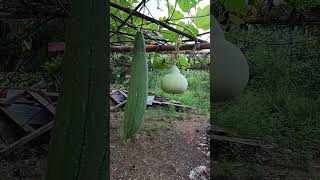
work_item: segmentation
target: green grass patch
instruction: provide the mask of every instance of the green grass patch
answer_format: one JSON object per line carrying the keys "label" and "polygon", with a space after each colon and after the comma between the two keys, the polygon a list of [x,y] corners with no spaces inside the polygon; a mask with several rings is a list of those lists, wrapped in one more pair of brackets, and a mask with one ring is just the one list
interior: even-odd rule
{"label": "green grass patch", "polygon": [[157,71],[153,72],[150,78],[149,85],[149,87],[150,91],[158,95],[163,96],[170,98],[170,100],[173,100],[181,102],[182,104],[195,107],[198,112],[204,114],[208,114],[210,110],[209,107],[210,102],[209,98],[210,98],[209,90],[210,92],[209,73],[205,71],[194,71],[188,70],[190,71],[181,71],[181,73],[185,76],[188,81],[188,87],[187,91],[182,94],[176,95],[169,94],[162,91],[160,87],[160,83],[162,78],[166,73],[166,71]]}
{"label": "green grass patch", "polygon": [[252,93],[248,92],[225,106],[216,106],[214,113],[213,123],[221,127],[242,137],[258,139],[266,143],[274,143],[279,145],[284,148],[288,148],[299,154],[298,158],[310,160],[320,156],[320,106],[319,101],[289,93],[263,94]]}
{"label": "green grass patch", "polygon": [[[190,70],[182,71],[181,72],[186,78],[188,81],[188,87],[187,91],[182,94],[174,94],[176,95],[166,93],[161,90],[160,83],[162,78],[167,74],[167,70],[158,70],[149,72],[149,92],[155,93],[157,95],[167,97],[173,101],[177,101],[185,105],[191,106],[195,108],[197,113],[209,115],[210,110],[209,106],[210,102],[210,93],[209,95],[210,88],[209,77],[209,73],[205,71],[194,71]],[[120,84],[112,84],[112,88],[127,88],[127,82],[123,82]],[[174,111],[169,109],[164,112],[169,113],[174,116]]]}

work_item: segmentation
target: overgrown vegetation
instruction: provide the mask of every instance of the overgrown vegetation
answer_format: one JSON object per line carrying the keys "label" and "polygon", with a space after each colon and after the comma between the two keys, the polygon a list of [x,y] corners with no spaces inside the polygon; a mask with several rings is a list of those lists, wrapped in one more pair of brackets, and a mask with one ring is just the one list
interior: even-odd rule
{"label": "overgrown vegetation", "polygon": [[[215,105],[215,111],[216,117],[212,119],[213,123],[224,128],[229,131],[243,137],[259,139],[266,143],[272,143],[280,145],[281,148],[287,148],[293,151],[297,159],[311,160],[319,157],[320,153],[320,90],[319,85],[320,65],[319,60],[320,54],[317,50],[319,46],[320,40],[315,40],[318,36],[316,29],[310,29],[304,33],[300,30],[296,29],[291,31],[293,42],[301,42],[290,45],[290,34],[275,30],[273,34],[261,41],[252,41],[255,39],[261,39],[273,30],[261,29],[255,30],[252,28],[247,31],[247,39],[243,39],[236,41],[240,33],[236,31],[230,31],[228,34],[229,39],[235,43],[240,42],[238,46],[243,48],[250,67],[250,80],[245,92],[239,97],[229,102],[223,104]],[[246,42],[244,47],[243,41]]]}

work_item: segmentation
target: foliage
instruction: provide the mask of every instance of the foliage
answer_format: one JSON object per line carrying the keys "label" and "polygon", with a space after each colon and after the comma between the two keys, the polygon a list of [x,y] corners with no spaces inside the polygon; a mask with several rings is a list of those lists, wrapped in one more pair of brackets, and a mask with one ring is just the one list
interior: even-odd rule
{"label": "foliage", "polygon": [[59,91],[61,86],[62,80],[62,64],[61,66],[62,61],[62,57],[55,57],[54,59],[53,57],[51,62],[47,62],[43,65],[42,66],[42,74],[44,78],[48,84],[49,88],[56,91]]}
{"label": "foliage", "polygon": [[316,0],[273,0],[269,1],[261,0],[217,0],[213,2],[215,8],[213,11],[215,16],[219,17],[221,19],[225,22],[229,22],[230,21],[234,24],[238,25],[244,22],[243,20],[253,19],[258,16],[262,16],[264,17],[272,15],[275,16],[287,15],[297,10],[302,13],[307,12],[313,11],[315,7],[319,9],[320,1]]}
{"label": "foliage", "polygon": [[[167,10],[168,14],[160,18],[159,21],[165,22],[169,24],[173,27],[178,29],[192,36],[198,35],[199,32],[198,29],[209,30],[210,25],[209,16],[210,6],[209,4],[203,8],[198,7],[201,0],[190,0],[192,1],[176,0],[173,5],[169,0],[166,1]],[[149,36],[159,38],[157,37],[161,37],[168,41],[175,42],[179,39],[178,34],[167,29],[159,26],[157,24],[146,22],[142,19],[138,17],[135,17],[129,22],[135,26],[143,28]],[[118,3],[126,7],[134,8],[138,2],[130,0],[113,0],[113,2]],[[126,19],[129,15],[129,14],[112,7],[111,8],[111,13],[118,16],[122,19]],[[112,42],[118,42],[125,41],[130,39],[133,40],[133,38],[125,35],[119,36],[112,36]],[[133,34],[136,32],[136,28],[126,26],[120,31],[129,34]],[[110,17],[111,30],[115,30],[119,26],[120,22],[116,21],[114,18]],[[188,23],[185,23],[183,20],[185,16],[190,16]],[[147,8],[143,6],[139,11],[142,12],[148,12]],[[151,17],[153,17],[150,11],[151,15],[147,14]]]}
{"label": "foliage", "polygon": [[199,113],[208,114],[209,112],[209,89],[210,91],[209,82],[209,73],[204,71],[194,71],[190,70],[182,71],[181,72],[186,78],[188,82],[189,86],[187,91],[180,95],[170,95],[162,91],[159,85],[163,76],[168,72],[164,71],[162,71],[158,70],[153,72],[150,78],[149,83],[149,87],[150,91],[160,96],[168,97],[172,100],[178,101],[186,105],[192,106],[196,108]]}
{"label": "foliage", "polygon": [[29,87],[37,83],[43,79],[42,74],[38,72],[39,73],[29,73],[19,72],[17,73],[0,73],[0,86],[11,87]]}
{"label": "foliage", "polygon": [[[234,28],[227,35],[227,39],[238,45],[244,51],[248,61],[250,69],[250,77],[249,84],[244,93],[239,97],[230,102],[219,105],[215,104],[213,110],[214,117],[211,122],[242,137],[253,138],[257,138],[267,143],[274,143],[279,145],[283,148],[288,148],[292,150],[297,158],[301,160],[309,160],[320,156],[320,120],[320,97],[319,76],[320,72],[318,47],[317,30],[310,29],[309,32],[303,33],[297,29],[289,30],[288,34],[286,28],[281,27],[278,29],[259,29],[249,28],[244,39],[238,39],[239,35],[238,29]],[[293,42],[301,42],[290,45],[290,31],[292,35]]]}

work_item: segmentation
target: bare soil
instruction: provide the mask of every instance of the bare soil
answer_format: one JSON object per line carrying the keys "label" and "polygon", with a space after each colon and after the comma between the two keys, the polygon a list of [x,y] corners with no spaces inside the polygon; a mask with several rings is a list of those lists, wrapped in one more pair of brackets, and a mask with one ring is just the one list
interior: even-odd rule
{"label": "bare soil", "polygon": [[[189,115],[171,119],[163,115],[158,115],[148,118],[145,123],[145,127],[135,141],[127,142],[123,142],[120,138],[119,131],[122,121],[123,114],[119,112],[111,114],[110,144],[111,148],[111,179],[114,180],[141,180],[145,179],[166,180],[170,180],[189,179],[188,176],[191,170],[198,166],[203,165],[209,169],[209,158],[204,150],[199,148],[199,138],[206,134],[208,123],[208,117],[199,115]],[[0,157],[0,180],[41,180],[45,171],[47,151],[47,143],[40,144],[39,141],[27,145],[22,149],[18,149],[7,157]],[[213,180],[234,179],[240,179],[287,180],[319,180],[315,177],[320,177],[320,160],[311,163],[309,173],[301,169],[278,167],[271,164],[265,164],[258,166],[261,175],[254,178],[218,176]],[[241,174],[248,174],[247,170],[246,163],[232,164],[225,169],[235,168],[239,169]],[[215,170],[221,166],[219,163],[213,163],[213,169],[211,170],[215,175]],[[190,135],[194,135],[194,138],[190,138]]]}
{"label": "bare soil", "polygon": [[[122,120],[122,113],[111,113],[111,127],[110,131],[111,153],[111,179],[116,180],[120,179],[124,180],[137,179],[141,180],[146,179],[170,179],[174,180],[183,179],[189,179],[188,176],[191,170],[198,166],[203,165],[209,169],[209,157],[203,152],[197,148],[197,139],[206,133],[208,117],[196,115],[190,115],[184,118],[174,119],[169,120],[160,116],[147,119],[144,129],[134,142],[124,142],[120,139],[119,130]],[[4,157],[0,157],[0,180],[41,180],[45,172],[47,149],[47,143],[40,145],[38,141],[27,145],[22,149],[18,149],[9,156]],[[186,135],[191,133],[195,135],[193,141],[188,143]],[[159,123],[163,126],[154,126],[153,123]]]}
{"label": "bare soil", "polygon": [[[148,119],[145,124],[144,130],[136,140],[135,142],[121,142],[118,129],[113,129],[111,140],[111,169],[112,167],[111,179],[159,179],[170,179],[174,180],[183,179],[189,179],[188,176],[191,170],[198,166],[203,165],[209,168],[210,160],[201,150],[197,149],[197,139],[205,134],[206,134],[207,123],[209,119],[207,117],[192,115],[188,118],[169,122],[161,118],[156,118]],[[122,115],[118,113],[113,115],[111,126],[119,127],[122,119]],[[195,134],[194,141],[189,144],[186,138],[187,134]],[[161,122],[166,125],[156,129],[152,128],[152,124]]]}

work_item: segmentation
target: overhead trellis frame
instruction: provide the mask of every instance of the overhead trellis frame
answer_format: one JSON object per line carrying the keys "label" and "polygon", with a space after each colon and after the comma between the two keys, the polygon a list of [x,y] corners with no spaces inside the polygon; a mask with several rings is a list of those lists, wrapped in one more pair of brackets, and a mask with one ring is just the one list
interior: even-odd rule
{"label": "overhead trellis frame", "polygon": [[[209,44],[207,41],[199,39],[197,36],[193,36],[189,34],[179,30],[169,25],[168,23],[160,21],[141,13],[136,10],[144,4],[149,0],[142,0],[142,2],[133,10],[113,2],[110,2],[110,6],[129,14],[129,16],[124,20],[116,15],[111,13],[111,18],[121,23],[115,31],[110,31],[114,34],[119,33],[126,36],[126,42],[131,42],[133,36],[127,33],[125,34],[119,30],[125,26],[138,30],[139,28],[132,24],[127,21],[132,16],[138,17],[143,19],[151,23],[154,23],[182,36],[188,38],[183,40],[183,42],[194,41],[197,43],[191,44],[183,44],[180,50],[194,50],[209,49]],[[23,8],[27,6],[12,5],[12,4],[0,5],[0,18],[27,19],[45,17],[68,17],[70,8],[70,3],[60,3],[58,7],[53,1],[47,1],[42,3],[29,1],[28,3],[28,7],[35,7],[33,8]],[[144,34],[147,39],[157,43],[156,44],[146,46],[148,52],[155,51],[172,51],[174,46],[167,43],[171,42],[165,39],[151,37],[153,36],[149,34],[152,33],[156,36],[158,35],[155,30],[147,29],[142,29],[146,32]],[[111,47],[111,51],[116,52],[129,52],[133,49],[130,45],[123,46],[122,41],[118,41],[121,45]]]}

